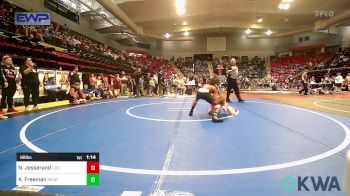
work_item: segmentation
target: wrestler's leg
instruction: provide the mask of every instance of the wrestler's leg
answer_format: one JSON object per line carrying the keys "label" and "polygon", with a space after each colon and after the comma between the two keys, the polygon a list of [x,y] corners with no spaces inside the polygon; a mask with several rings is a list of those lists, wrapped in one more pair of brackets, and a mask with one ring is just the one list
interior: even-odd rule
{"label": "wrestler's leg", "polygon": [[192,106],[192,107],[190,111],[189,116],[193,116],[193,111],[197,104],[198,100],[197,98],[193,101]]}
{"label": "wrestler's leg", "polygon": [[227,105],[222,108],[230,114],[234,116],[237,116],[239,114],[239,110],[236,108],[234,108],[228,105]]}

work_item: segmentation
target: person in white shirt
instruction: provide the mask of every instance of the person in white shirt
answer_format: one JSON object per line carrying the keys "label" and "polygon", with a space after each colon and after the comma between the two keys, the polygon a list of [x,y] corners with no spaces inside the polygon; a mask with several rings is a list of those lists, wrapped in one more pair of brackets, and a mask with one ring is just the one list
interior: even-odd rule
{"label": "person in white shirt", "polygon": [[337,76],[335,78],[336,92],[340,92],[341,90],[342,85],[344,81],[344,79],[341,74],[342,73],[337,73]]}

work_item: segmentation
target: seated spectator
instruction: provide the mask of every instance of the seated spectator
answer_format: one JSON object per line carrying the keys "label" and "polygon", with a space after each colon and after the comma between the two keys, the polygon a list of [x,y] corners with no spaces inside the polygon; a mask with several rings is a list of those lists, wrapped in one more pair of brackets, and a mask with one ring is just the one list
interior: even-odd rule
{"label": "seated spectator", "polygon": [[70,104],[75,104],[75,105],[87,103],[86,98],[84,94],[80,88],[80,82],[75,82],[71,88],[69,92],[69,100]]}
{"label": "seated spectator", "polygon": [[114,93],[110,88],[108,84],[104,84],[102,90],[102,97],[105,98],[113,98],[117,96],[117,95],[114,94]]}
{"label": "seated spectator", "polygon": [[344,79],[341,74],[342,73],[337,73],[337,77],[336,75],[335,80],[336,92],[340,92],[341,90],[342,85],[344,81]]}
{"label": "seated spectator", "polygon": [[86,100],[94,100],[95,98],[95,90],[91,89],[89,89],[89,85],[88,84],[84,84],[82,91],[84,94],[86,98]]}
{"label": "seated spectator", "polygon": [[55,102],[56,100],[57,93],[59,88],[59,86],[55,84],[55,78],[53,77],[48,77],[50,78],[46,81],[44,81],[44,87],[45,91],[47,94],[49,98],[50,103],[51,102]]}

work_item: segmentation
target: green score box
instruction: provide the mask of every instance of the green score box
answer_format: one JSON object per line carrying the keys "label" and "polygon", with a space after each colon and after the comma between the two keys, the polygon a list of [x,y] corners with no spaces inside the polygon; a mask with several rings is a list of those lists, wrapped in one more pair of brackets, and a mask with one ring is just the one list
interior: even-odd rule
{"label": "green score box", "polygon": [[94,186],[99,185],[100,180],[99,175],[100,174],[87,174],[87,185],[90,186]]}

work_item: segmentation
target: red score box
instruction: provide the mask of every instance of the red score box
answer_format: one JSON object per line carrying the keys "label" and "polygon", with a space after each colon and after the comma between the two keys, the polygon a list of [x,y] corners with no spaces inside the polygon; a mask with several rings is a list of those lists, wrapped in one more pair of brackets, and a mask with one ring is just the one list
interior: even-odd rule
{"label": "red score box", "polygon": [[87,164],[87,173],[99,173],[99,162],[97,161],[88,161]]}

